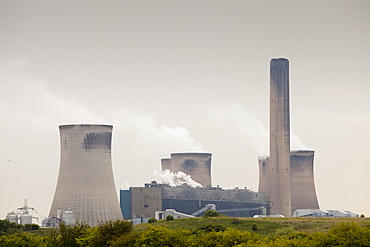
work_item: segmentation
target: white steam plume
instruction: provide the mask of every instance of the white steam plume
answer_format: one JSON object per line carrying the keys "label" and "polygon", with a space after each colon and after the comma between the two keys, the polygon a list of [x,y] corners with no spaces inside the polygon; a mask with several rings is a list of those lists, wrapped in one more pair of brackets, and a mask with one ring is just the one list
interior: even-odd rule
{"label": "white steam plume", "polygon": [[[246,141],[257,151],[259,155],[267,155],[269,148],[269,131],[255,115],[250,111],[246,109],[242,106],[238,104],[227,106],[219,102],[217,102],[211,110],[211,118],[215,124],[221,125],[226,130],[237,138],[242,138],[241,142]],[[300,138],[291,132],[291,150],[307,149],[306,145],[302,142]]]}
{"label": "white steam plume", "polygon": [[154,173],[155,176],[159,177],[162,181],[162,182],[171,186],[176,186],[183,185],[185,184],[195,188],[198,187],[204,187],[199,183],[198,183],[191,178],[191,176],[181,171],[174,173],[169,170],[166,170],[162,172],[158,172],[157,169]]}

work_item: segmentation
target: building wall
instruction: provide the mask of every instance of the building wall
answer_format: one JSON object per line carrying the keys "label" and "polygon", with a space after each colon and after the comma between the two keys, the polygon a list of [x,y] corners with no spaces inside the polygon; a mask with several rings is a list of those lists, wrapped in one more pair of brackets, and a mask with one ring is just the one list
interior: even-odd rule
{"label": "building wall", "polygon": [[181,171],[191,176],[193,180],[201,184],[203,187],[212,186],[211,177],[211,165],[212,153],[171,153],[171,168],[174,173]]}
{"label": "building wall", "polygon": [[162,187],[130,187],[131,193],[131,218],[137,218],[141,217],[148,218],[155,217],[155,211],[162,211],[162,200],[163,194]]}
{"label": "building wall", "polygon": [[61,151],[60,166],[58,180],[53,202],[50,210],[49,217],[56,217],[58,207],[64,211],[69,209],[73,211],[75,219],[80,222],[85,222],[92,226],[97,225],[101,221],[123,219],[120,208],[114,182],[111,159],[111,148],[112,126],[108,125],[59,125],[60,133]]}
{"label": "building wall", "polygon": [[267,200],[270,201],[270,209],[272,214],[282,214],[286,216],[291,216],[290,173],[290,120],[289,97],[289,61],[286,59],[280,58],[278,59],[272,59],[270,63],[270,161],[270,176],[271,186],[267,192]]}
{"label": "building wall", "polygon": [[124,219],[130,219],[131,217],[131,190],[120,190],[120,205],[121,211],[123,215]]}

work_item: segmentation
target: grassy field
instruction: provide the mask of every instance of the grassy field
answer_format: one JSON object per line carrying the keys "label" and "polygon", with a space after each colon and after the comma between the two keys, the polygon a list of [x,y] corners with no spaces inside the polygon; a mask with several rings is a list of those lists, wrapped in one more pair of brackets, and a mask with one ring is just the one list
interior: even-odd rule
{"label": "grassy field", "polygon": [[308,233],[319,232],[327,232],[329,228],[342,222],[356,222],[361,226],[370,227],[370,218],[294,218],[241,218],[219,217],[209,217],[207,218],[187,218],[177,219],[172,221],[162,220],[149,224],[148,223],[135,225],[134,229],[137,231],[141,231],[147,228],[149,225],[154,226],[162,226],[171,229],[178,229],[191,230],[200,228],[210,224],[220,225],[237,229],[244,231],[252,231],[254,227],[254,232],[265,236],[272,235],[281,235],[293,232],[304,232]]}

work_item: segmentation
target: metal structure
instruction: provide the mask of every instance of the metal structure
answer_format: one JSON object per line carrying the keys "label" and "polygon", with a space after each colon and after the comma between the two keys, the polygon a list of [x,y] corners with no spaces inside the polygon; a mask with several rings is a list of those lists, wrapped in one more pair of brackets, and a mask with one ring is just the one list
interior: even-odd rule
{"label": "metal structure", "polygon": [[175,173],[181,171],[191,176],[194,181],[200,184],[204,187],[212,187],[211,176],[211,165],[212,153],[171,153],[171,171]]}
{"label": "metal structure", "polygon": [[38,222],[39,218],[33,214],[37,214],[39,217],[39,215],[36,209],[28,206],[28,202],[26,198],[24,201],[24,206],[22,207],[17,208],[17,210],[9,213],[7,213],[6,220],[10,221],[11,222],[17,223],[25,225],[26,224],[31,224],[34,222],[32,221]]}
{"label": "metal structure", "polygon": [[282,214],[285,216],[291,216],[291,197],[290,174],[290,118],[289,95],[289,60],[282,58],[272,59],[270,63],[270,161],[270,168],[269,172],[270,182],[266,191],[267,201],[270,201],[270,210],[271,214]]}
{"label": "metal structure", "polygon": [[103,221],[123,219],[116,192],[113,175],[111,157],[112,125],[96,125],[82,124],[80,125],[63,125],[59,126],[60,133],[61,153],[59,175],[53,202],[50,210],[49,217],[56,217],[58,209],[65,211],[70,209],[74,214],[74,220],[80,222],[84,222],[92,226],[98,225],[99,221]]}

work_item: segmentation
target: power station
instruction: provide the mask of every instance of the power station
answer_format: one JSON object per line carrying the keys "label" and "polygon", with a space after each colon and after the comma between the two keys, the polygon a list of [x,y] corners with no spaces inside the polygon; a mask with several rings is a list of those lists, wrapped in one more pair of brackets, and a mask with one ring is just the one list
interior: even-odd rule
{"label": "power station", "polygon": [[98,225],[99,221],[103,221],[123,219],[118,200],[112,170],[111,153],[112,125],[87,125],[59,125],[60,135],[61,153],[59,175],[53,202],[50,210],[49,217],[57,217],[58,208],[63,211],[71,210],[74,214],[74,219],[79,222],[84,222],[92,226]]}
{"label": "power station", "polygon": [[[171,153],[170,158],[161,158],[161,169],[172,174],[185,174],[192,184],[181,182],[179,186],[170,186],[166,181],[146,183],[144,187],[132,187],[127,190],[120,190],[120,205],[117,198],[112,169],[111,153],[112,131],[113,126],[89,124],[63,125],[59,126],[61,151],[59,175],[54,197],[48,218],[44,222],[47,227],[57,226],[62,221],[72,225],[74,221],[84,222],[92,226],[98,225],[100,221],[123,219],[123,215],[127,219],[149,218],[167,210],[179,211],[178,215],[186,215],[190,217],[199,216],[206,210],[210,208],[215,209],[223,214],[235,217],[250,217],[261,214],[282,215],[286,216],[299,215],[311,216],[316,215],[341,215],[345,213],[320,211],[315,189],[314,176],[314,151],[306,150],[290,151],[290,144],[289,67],[289,61],[283,57],[270,60],[270,155],[266,157],[259,157],[259,188],[257,193],[246,188],[242,189],[236,188],[228,190],[212,186],[211,166],[212,154],[205,152],[185,152]],[[30,216],[22,211],[22,214],[9,213],[7,219],[14,221]],[[356,215],[351,212],[347,215]]]}

